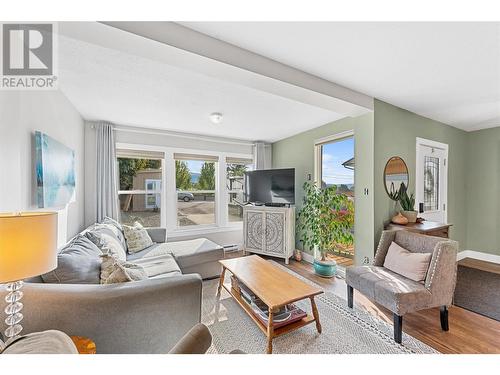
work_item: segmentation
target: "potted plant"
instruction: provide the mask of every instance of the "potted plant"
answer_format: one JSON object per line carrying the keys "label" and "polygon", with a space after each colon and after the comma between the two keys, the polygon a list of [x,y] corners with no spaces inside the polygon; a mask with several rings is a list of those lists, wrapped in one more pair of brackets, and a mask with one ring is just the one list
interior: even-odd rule
{"label": "potted plant", "polygon": [[417,218],[418,212],[414,210],[415,202],[415,198],[413,194],[408,195],[406,186],[402,184],[399,193],[399,203],[402,209],[401,214],[408,219],[408,223],[415,223]]}
{"label": "potted plant", "polygon": [[354,214],[353,203],[345,194],[337,193],[336,186],[322,188],[311,182],[306,182],[303,187],[305,193],[302,207],[298,215],[298,228],[301,233],[303,245],[315,251],[314,267],[316,274],[325,277],[331,277],[335,275],[336,271],[336,262],[327,259],[327,254],[332,253],[340,247],[347,245],[352,245],[353,241],[352,229],[354,222]]}

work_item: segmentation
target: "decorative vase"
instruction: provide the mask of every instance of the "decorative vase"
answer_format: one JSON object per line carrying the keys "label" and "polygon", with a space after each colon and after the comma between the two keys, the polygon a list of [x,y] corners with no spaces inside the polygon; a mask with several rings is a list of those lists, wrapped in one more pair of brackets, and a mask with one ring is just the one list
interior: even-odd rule
{"label": "decorative vase", "polygon": [[409,223],[415,223],[417,218],[418,212],[416,211],[401,211],[401,214],[405,217],[407,218]]}
{"label": "decorative vase", "polygon": [[313,266],[316,274],[319,276],[327,278],[331,278],[331,277],[335,276],[337,269],[337,264],[335,261],[331,260],[324,260],[314,259]]}
{"label": "decorative vase", "polygon": [[402,215],[401,212],[397,212],[399,213],[396,215],[391,219],[392,223],[398,224],[400,225],[404,225],[408,224],[409,221],[408,218]]}
{"label": "decorative vase", "polygon": [[302,260],[302,252],[300,250],[296,249],[294,252],[294,258],[297,262],[301,262]]}

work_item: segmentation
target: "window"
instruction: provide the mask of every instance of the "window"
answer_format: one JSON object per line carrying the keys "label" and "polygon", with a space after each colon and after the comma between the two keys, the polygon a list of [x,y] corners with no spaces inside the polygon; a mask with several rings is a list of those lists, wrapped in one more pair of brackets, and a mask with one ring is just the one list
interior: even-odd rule
{"label": "window", "polygon": [[318,167],[317,168],[317,180],[321,182],[321,187],[333,186],[337,186],[337,191],[345,194],[354,198],[354,169],[355,165],[354,152],[354,137],[350,136],[317,144]]}
{"label": "window", "polygon": [[162,166],[163,162],[163,154],[145,151],[117,150],[117,156],[119,176],[119,185],[120,219],[123,224],[131,225],[135,222],[139,222],[146,227],[152,227],[161,226],[161,211],[163,170]]}
{"label": "window", "polygon": [[226,160],[226,187],[228,194],[228,205],[227,209],[228,213],[228,222],[241,222],[243,219],[243,208],[242,208],[244,200],[243,192],[244,184],[244,173],[253,169],[253,159],[235,158],[228,158]]}
{"label": "window", "polygon": [[174,153],[176,173],[177,215],[177,223],[178,227],[185,227],[199,225],[216,225],[216,194],[218,157],[214,156]]}
{"label": "window", "polygon": [[424,211],[435,211],[439,210],[439,157],[424,156]]}
{"label": "window", "polygon": [[142,150],[132,144],[123,144],[117,143],[117,158],[119,183],[120,219],[122,223],[130,225],[137,221],[146,227],[166,227],[168,232],[172,234],[179,230],[184,234],[190,233],[197,234],[209,230],[217,231],[232,224],[241,225],[242,218],[243,188],[244,172],[253,169],[253,155],[206,151],[198,152],[191,150],[163,147],[144,146]]}

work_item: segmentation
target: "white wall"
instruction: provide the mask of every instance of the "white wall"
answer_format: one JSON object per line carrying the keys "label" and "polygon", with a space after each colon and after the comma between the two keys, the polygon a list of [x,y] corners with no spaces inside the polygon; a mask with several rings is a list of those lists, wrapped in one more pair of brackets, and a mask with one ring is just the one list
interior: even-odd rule
{"label": "white wall", "polygon": [[65,207],[49,208],[42,210],[57,211],[59,224],[58,231],[58,244],[61,245],[83,228],[84,222],[84,123],[80,115],[66,97],[59,91],[0,91],[0,212],[6,212],[28,210],[38,210],[36,199],[36,187],[34,153],[34,131],[39,130],[74,150],[76,159],[75,167],[76,171],[76,199]]}

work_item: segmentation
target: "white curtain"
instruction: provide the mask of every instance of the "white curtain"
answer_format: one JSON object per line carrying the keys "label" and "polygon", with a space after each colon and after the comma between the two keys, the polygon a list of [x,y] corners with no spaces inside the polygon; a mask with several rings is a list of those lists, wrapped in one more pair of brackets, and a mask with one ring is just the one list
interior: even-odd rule
{"label": "white curtain", "polygon": [[105,216],[118,220],[118,206],[116,160],[114,134],[113,125],[105,122],[100,122],[95,125],[96,129],[96,149],[97,153],[96,164],[96,196],[97,207],[96,216],[97,222],[102,221]]}
{"label": "white curtain", "polygon": [[272,145],[268,143],[260,142],[256,142],[254,148],[254,153],[255,167],[257,170],[266,169],[272,169]]}

